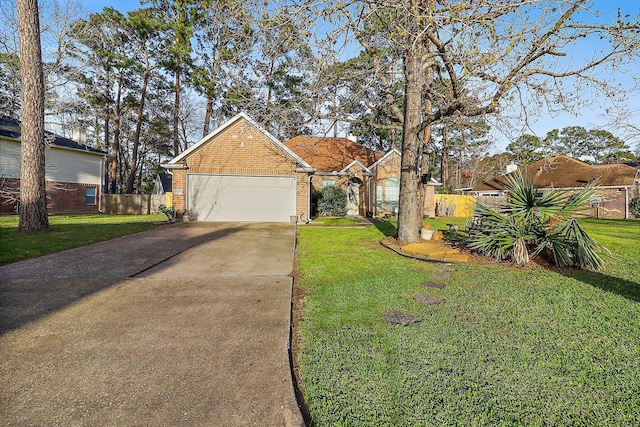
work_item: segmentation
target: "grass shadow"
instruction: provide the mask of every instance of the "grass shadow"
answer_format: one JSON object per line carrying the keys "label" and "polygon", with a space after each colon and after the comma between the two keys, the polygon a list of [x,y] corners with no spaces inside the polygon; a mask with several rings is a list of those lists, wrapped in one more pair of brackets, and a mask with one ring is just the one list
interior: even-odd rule
{"label": "grass shadow", "polygon": [[626,279],[608,275],[595,271],[582,270],[578,269],[557,269],[559,273],[565,276],[582,282],[601,289],[608,292],[614,293],[630,300],[640,302],[640,282],[634,282]]}
{"label": "grass shadow", "polygon": [[375,218],[370,218],[371,223],[382,233],[385,237],[396,236],[397,232],[397,228],[394,222],[385,219]]}

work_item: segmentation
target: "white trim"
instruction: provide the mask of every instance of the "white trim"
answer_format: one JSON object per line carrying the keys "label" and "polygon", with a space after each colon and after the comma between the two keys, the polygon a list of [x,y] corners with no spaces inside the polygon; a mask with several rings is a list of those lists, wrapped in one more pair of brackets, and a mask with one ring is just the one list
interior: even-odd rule
{"label": "white trim", "polygon": [[365,171],[371,173],[371,170],[358,160],[354,160],[348,165],[340,171],[338,172],[347,172],[352,166],[357,165]]}
{"label": "white trim", "polygon": [[174,164],[168,163],[163,163],[165,164],[160,164],[161,167],[167,169],[188,169],[188,168],[185,164],[181,163]]}
{"label": "white trim", "polygon": [[167,163],[168,168],[172,168],[168,165],[176,164],[203,145],[209,142],[217,135],[228,128],[240,119],[245,119],[260,132],[264,135],[287,155],[297,163],[301,165],[305,168],[312,168],[309,164],[297,155],[245,113],[241,112],[226,122],[215,130],[204,137],[192,146],[171,160]]}

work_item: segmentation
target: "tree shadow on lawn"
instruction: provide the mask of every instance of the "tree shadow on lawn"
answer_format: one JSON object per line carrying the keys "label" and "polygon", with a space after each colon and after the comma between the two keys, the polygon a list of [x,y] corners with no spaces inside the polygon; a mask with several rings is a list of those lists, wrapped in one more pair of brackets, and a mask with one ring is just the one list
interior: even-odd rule
{"label": "tree shadow on lawn", "polygon": [[[565,276],[582,282],[601,289],[605,291],[614,293],[633,301],[640,302],[640,283],[594,271],[566,268],[559,268],[554,270]],[[396,226],[389,220],[376,218],[370,220],[385,237],[395,236],[397,231]],[[464,236],[457,236],[455,239],[450,236],[446,236],[448,241],[464,240]]]}
{"label": "tree shadow on lawn", "polygon": [[374,218],[369,219],[381,233],[386,237],[395,236],[397,232],[397,228],[391,221],[384,219]]}
{"label": "tree shadow on lawn", "polygon": [[565,269],[557,269],[558,272],[566,277],[581,281],[584,283],[621,296],[633,301],[640,302],[640,282],[635,282],[621,278],[604,274],[599,272],[593,271],[574,269]]}

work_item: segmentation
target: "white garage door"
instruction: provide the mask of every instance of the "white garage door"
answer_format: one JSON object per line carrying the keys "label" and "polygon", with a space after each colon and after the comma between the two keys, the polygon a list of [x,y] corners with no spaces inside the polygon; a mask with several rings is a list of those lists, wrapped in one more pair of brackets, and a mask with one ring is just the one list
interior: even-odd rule
{"label": "white garage door", "polygon": [[250,176],[187,174],[187,207],[198,214],[198,221],[257,221],[280,222],[289,221],[291,215],[296,215],[296,182],[295,177],[281,176]]}

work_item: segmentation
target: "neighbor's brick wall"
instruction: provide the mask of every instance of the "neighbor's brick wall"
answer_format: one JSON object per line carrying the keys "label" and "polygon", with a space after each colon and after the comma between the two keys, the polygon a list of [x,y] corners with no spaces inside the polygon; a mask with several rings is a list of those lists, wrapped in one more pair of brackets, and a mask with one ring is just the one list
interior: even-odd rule
{"label": "neighbor's brick wall", "polygon": [[214,139],[204,144],[186,158],[186,164],[189,170],[173,169],[173,206],[177,213],[186,209],[186,173],[224,174],[237,175],[284,175],[295,176],[297,180],[296,197],[296,208],[297,214],[307,213],[307,173],[297,173],[293,170],[300,166],[293,160],[288,157],[263,134],[246,120],[242,119],[216,135]]}
{"label": "neighbor's brick wall", "polygon": [[[49,213],[98,212],[98,202],[100,195],[100,190],[99,185],[46,181],[47,209]],[[7,178],[2,180],[2,187],[0,190],[0,213],[15,213],[16,204],[13,198],[2,195],[7,192],[17,195],[19,194],[19,179],[15,178]],[[91,187],[96,188],[96,205],[86,205],[86,187]]]}
{"label": "neighbor's brick wall", "polygon": [[[602,202],[600,203],[598,208],[593,208],[592,216],[599,218],[610,219],[625,219],[625,205],[627,200],[626,191],[613,190],[605,190],[599,191],[598,196],[602,198]],[[630,192],[629,197],[629,203],[633,196]],[[629,216],[632,217],[631,213]]]}

